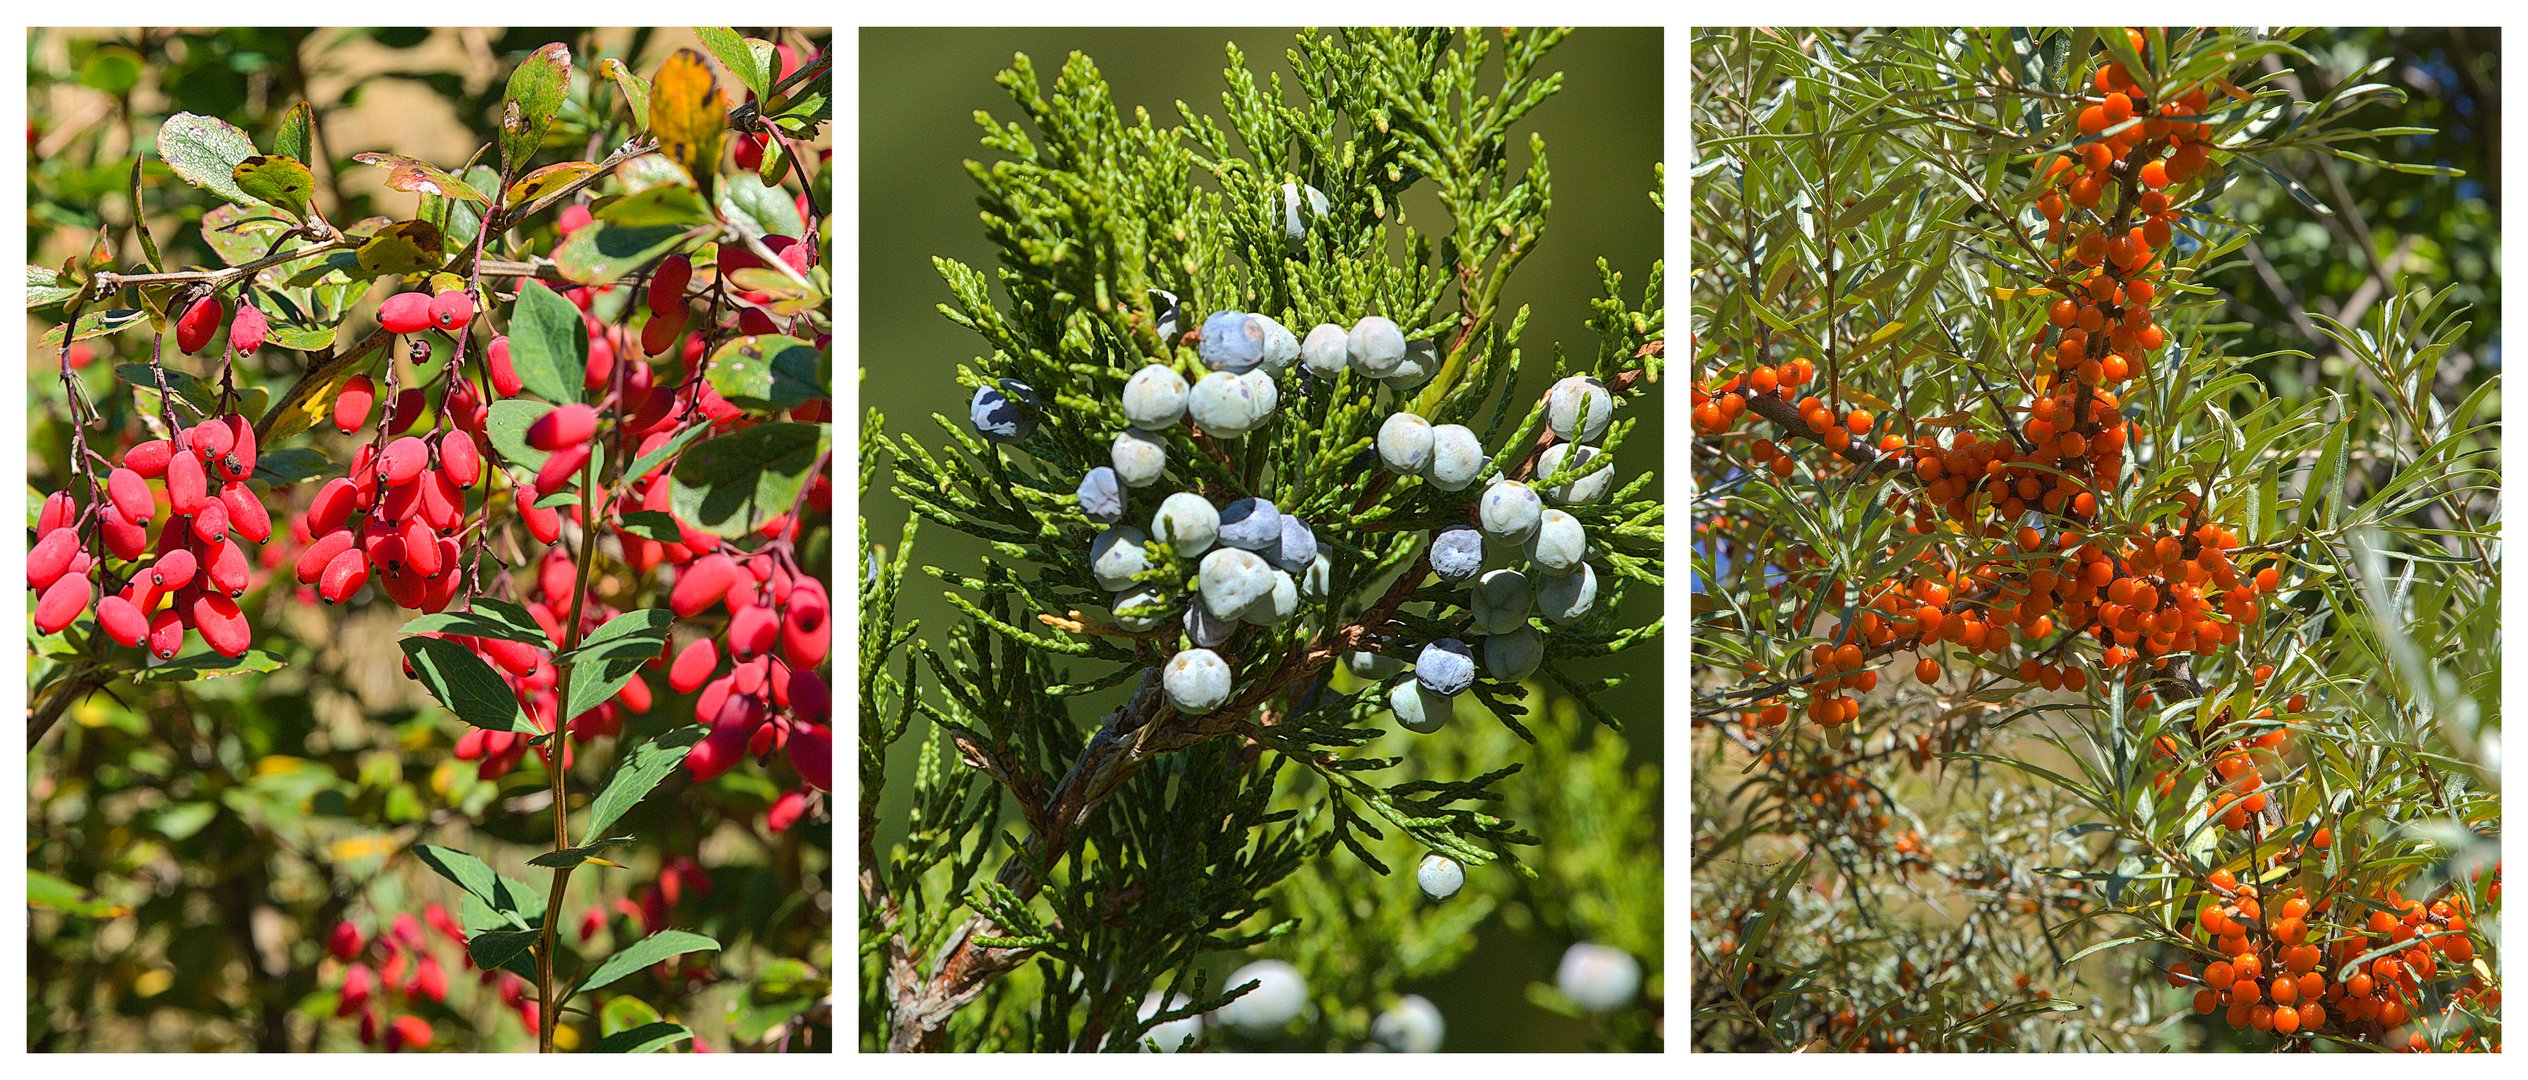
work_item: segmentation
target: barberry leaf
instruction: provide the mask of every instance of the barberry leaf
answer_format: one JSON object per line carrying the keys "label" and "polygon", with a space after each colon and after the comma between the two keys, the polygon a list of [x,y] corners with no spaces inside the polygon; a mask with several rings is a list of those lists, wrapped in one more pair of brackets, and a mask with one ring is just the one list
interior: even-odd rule
{"label": "barberry leaf", "polygon": [[595,173],[598,167],[595,163],[583,161],[569,161],[540,167],[510,186],[504,195],[504,206],[513,209],[524,205],[552,191],[558,190]]}
{"label": "barberry leaf", "polygon": [[754,411],[781,410],[826,397],[822,354],[813,344],[783,335],[741,337],[724,344],[710,359],[707,382],[732,404]]}
{"label": "barberry leaf", "polygon": [[79,294],[84,288],[84,283],[76,280],[57,270],[29,264],[26,275],[26,306],[30,309],[46,307],[61,303]]}
{"label": "barberry leaf", "polygon": [[572,67],[568,45],[556,42],[540,48],[513,71],[506,88],[500,144],[504,175],[515,175],[523,169],[541,146],[554,118],[567,97]]}
{"label": "barberry leaf", "polygon": [[652,81],[651,131],[659,141],[659,152],[692,176],[711,175],[718,163],[726,130],[727,97],[716,86],[716,76],[701,54],[682,48],[668,58]]}
{"label": "barberry leaf", "polygon": [[665,608],[649,608],[620,613],[589,635],[578,647],[555,658],[556,666],[570,666],[564,715],[576,718],[609,700],[648,663],[659,660],[665,651],[674,613]]}
{"label": "barberry leaf", "polygon": [[667,776],[681,766],[689,748],[703,738],[705,731],[700,725],[684,725],[664,732],[625,755],[596,797],[589,804],[583,836],[599,836],[608,830]]}
{"label": "barberry leaf", "polygon": [[758,176],[741,174],[724,180],[717,202],[721,215],[733,225],[752,235],[763,236],[775,235],[800,236],[806,231],[793,194],[768,184]]}
{"label": "barberry leaf", "polygon": [[388,169],[386,185],[393,190],[460,200],[488,207],[492,201],[473,185],[453,174],[427,162],[401,155],[378,152],[354,154],[353,161]]}
{"label": "barberry leaf", "polygon": [[607,1035],[590,1048],[592,1052],[625,1054],[656,1052],[691,1039],[693,1035],[689,1028],[670,1022],[658,1021],[630,1028]]}
{"label": "barberry leaf", "polygon": [[257,200],[280,209],[301,221],[305,221],[313,192],[314,177],[304,164],[290,157],[278,155],[255,155],[246,158],[233,168],[232,174],[240,189]]}
{"label": "barberry leaf", "polygon": [[532,981],[538,975],[533,959],[533,950],[542,935],[540,929],[509,929],[478,932],[467,938],[467,954],[476,967],[485,971],[508,970]]}
{"label": "barberry leaf", "polygon": [[234,203],[251,201],[232,176],[235,166],[257,152],[250,138],[239,129],[223,120],[184,112],[169,118],[158,131],[158,149],[161,157],[179,177]]}
{"label": "barberry leaf", "polygon": [[730,27],[696,27],[694,33],[701,42],[739,82],[760,99],[767,95],[769,87],[768,61],[772,53],[770,43],[754,41],[740,36]]}
{"label": "barberry leaf", "polygon": [[614,81],[622,92],[631,115],[632,127],[637,131],[646,131],[649,124],[649,107],[650,89],[648,83],[633,72],[622,60],[610,57],[601,61],[598,70],[600,75]]}
{"label": "barberry leaf", "polygon": [[584,387],[588,344],[586,328],[578,309],[542,282],[531,282],[520,289],[509,335],[510,357],[526,391],[555,404],[578,402]]}
{"label": "barberry leaf", "polygon": [[620,865],[597,857],[605,850],[631,843],[634,838],[626,836],[595,840],[583,845],[558,849],[540,854],[528,860],[530,865],[551,868],[569,868],[588,862],[596,862],[602,865],[615,866]]}
{"label": "barberry leaf", "polygon": [[466,852],[424,843],[413,848],[415,855],[424,863],[515,928],[528,928],[545,907],[544,897],[530,888],[496,873],[480,859]]}
{"label": "barberry leaf", "polygon": [[291,222],[267,208],[246,204],[225,204],[208,210],[202,217],[200,231],[204,240],[225,265],[233,266],[260,259],[275,250],[276,244],[293,227]]}
{"label": "barberry leaf", "polygon": [[286,666],[286,662],[271,652],[250,648],[246,653],[234,658],[207,651],[181,657],[148,667],[132,676],[136,682],[150,683],[207,680],[243,675],[268,673]]}
{"label": "barberry leaf", "polygon": [[432,632],[480,638],[495,638],[546,647],[551,644],[549,636],[526,609],[514,602],[490,597],[476,597],[471,610],[422,615],[405,623],[401,629],[402,634],[413,635]]}
{"label": "barberry leaf", "polygon": [[359,265],[368,274],[377,276],[410,274],[436,269],[444,261],[446,249],[443,232],[428,222],[414,220],[395,223],[379,230],[358,248]]}
{"label": "barberry leaf", "polygon": [[407,637],[398,642],[422,686],[461,720],[478,727],[534,735],[541,732],[521,708],[513,691],[485,661],[463,646],[437,638]]}
{"label": "barberry leaf", "polygon": [[[84,313],[73,328],[71,340],[87,340],[117,333],[134,325],[148,322],[148,312],[138,309],[114,309]],[[63,343],[63,327],[55,324],[38,341],[38,348],[46,350],[59,349]]]}
{"label": "barberry leaf", "polygon": [[697,528],[724,538],[742,537],[776,515],[790,512],[831,440],[829,425],[775,422],[753,426],[688,449],[671,473],[671,506],[679,518]]}
{"label": "barberry leaf", "polygon": [[313,105],[303,99],[285,115],[275,137],[273,152],[303,162],[310,162]]}
{"label": "barberry leaf", "polygon": [[666,959],[692,952],[719,949],[720,945],[715,939],[689,931],[665,930],[634,942],[610,956],[562,997],[566,1001],[582,992],[595,990]]}

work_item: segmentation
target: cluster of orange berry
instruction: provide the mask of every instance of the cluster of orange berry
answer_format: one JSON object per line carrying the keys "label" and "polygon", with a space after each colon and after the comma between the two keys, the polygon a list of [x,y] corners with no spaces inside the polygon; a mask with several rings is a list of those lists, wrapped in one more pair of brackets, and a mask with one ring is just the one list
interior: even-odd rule
{"label": "cluster of orange berry", "polygon": [[[2424,1033],[2400,1031],[2422,1006],[2425,987],[2437,979],[2462,973],[2475,954],[2467,918],[2449,898],[2426,905],[2391,891],[2374,892],[2367,917],[2329,922],[2336,901],[2326,895],[2313,902],[2299,889],[2271,910],[2262,908],[2259,889],[2223,869],[2212,872],[2197,920],[2210,950],[2220,956],[2197,973],[2190,963],[2178,962],[2166,971],[2170,986],[2196,986],[2193,1011],[2206,1015],[2220,1013],[2231,1027],[2281,1034],[2321,1034],[2408,1049],[2428,1049]],[[2498,991],[2472,985],[2460,989],[2464,1001],[2477,1006],[2498,1002]]]}

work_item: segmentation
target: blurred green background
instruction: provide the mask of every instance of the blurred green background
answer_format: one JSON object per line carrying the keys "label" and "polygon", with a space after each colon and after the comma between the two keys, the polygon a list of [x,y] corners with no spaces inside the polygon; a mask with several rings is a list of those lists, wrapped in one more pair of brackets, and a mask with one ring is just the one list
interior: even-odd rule
{"label": "blurred green background", "polygon": [[[963,167],[979,153],[978,109],[1006,123],[1017,111],[993,78],[1024,52],[1047,78],[1074,51],[1094,59],[1128,120],[1137,106],[1165,125],[1182,120],[1176,104],[1219,118],[1227,44],[1237,45],[1262,81],[1278,73],[1290,94],[1289,29],[864,29],[860,42],[860,392],[863,409],[883,412],[892,432],[937,445],[934,413],[962,419],[970,392],[954,381],[956,366],[979,359],[981,340],[938,314],[948,294],[930,260],[946,256],[990,272],[995,256],[979,225],[974,187]],[[1549,383],[1554,346],[1577,358],[1593,355],[1598,342],[1583,323],[1600,288],[1596,263],[1602,256],[1635,298],[1662,251],[1662,216],[1649,198],[1663,160],[1663,33],[1656,28],[1577,31],[1540,66],[1565,73],[1564,86],[1521,125],[1542,135],[1552,171],[1552,207],[1543,241],[1511,279],[1505,303],[1532,309],[1522,348],[1529,362],[1518,393],[1538,396]],[[1584,1048],[1571,1023],[1527,1002],[1525,986],[1551,977],[1562,943],[1537,940],[1494,919],[1472,959],[1439,984],[1404,987],[1432,999],[1449,1019],[1449,1051],[1560,1051]],[[1625,734],[1637,762],[1662,759],[1662,683],[1655,653],[1644,651],[1617,661],[1634,679],[1605,700],[1628,721]],[[979,541],[933,526],[922,530],[916,565],[969,566],[986,550]],[[917,619],[935,637],[957,616],[925,574],[909,576],[900,618]],[[1625,446],[1625,458],[1646,468],[1661,459],[1663,404],[1655,391],[1634,402],[1641,425]],[[899,500],[864,495],[860,508],[872,538],[891,547],[908,514]],[[911,784],[891,781],[880,845],[896,840]],[[1627,600],[1627,622],[1646,623],[1662,614],[1659,596],[1639,588]],[[1407,220],[1441,220],[1436,200],[1418,189],[1403,200]],[[890,773],[908,779],[920,732],[900,743]],[[1552,823],[1525,823],[1550,839]],[[1513,154],[1513,169],[1526,165],[1524,149]]]}

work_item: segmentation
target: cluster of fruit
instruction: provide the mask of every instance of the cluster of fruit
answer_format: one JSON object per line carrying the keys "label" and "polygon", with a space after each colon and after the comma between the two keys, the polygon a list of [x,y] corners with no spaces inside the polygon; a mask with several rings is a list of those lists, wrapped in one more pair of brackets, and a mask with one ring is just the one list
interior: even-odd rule
{"label": "cluster of fruit", "polygon": [[[427,1049],[435,1036],[430,1022],[413,1012],[425,1001],[434,1007],[446,1003],[450,983],[421,919],[405,912],[396,916],[387,930],[369,938],[349,919],[338,922],[326,938],[327,954],[341,963],[334,1016],[339,1019],[357,1018],[359,1040],[365,1045],[382,1045],[388,1052]],[[446,908],[434,903],[424,910],[428,925],[456,947],[459,963],[470,969],[473,963],[464,953],[467,937]],[[532,1031],[534,1003],[523,1000],[524,982],[511,973],[483,972],[483,982],[503,980],[516,985],[513,1008],[522,1007]]]}
{"label": "cluster of fruit", "polygon": [[[1937,682],[1947,665],[1931,650],[1986,656],[2045,689],[2083,690],[2090,675],[2066,650],[2081,636],[2095,640],[2099,668],[2113,670],[2138,662],[2152,673],[2187,654],[2208,654],[2237,642],[2281,581],[2274,566],[2248,571],[2232,561],[2240,539],[2228,528],[2204,521],[2199,499],[2180,493],[2181,522],[2136,524],[2112,534],[2092,534],[2101,492],[2125,485],[2126,452],[2144,433],[2117,395],[2167,342],[2152,313],[2164,270],[2160,256],[2182,218],[2182,194],[2171,192],[2207,169],[2206,88],[2161,91],[2156,102],[2122,65],[2109,60],[2096,73],[2096,98],[2076,111],[2084,142],[2078,155],[2048,162],[2035,201],[2047,221],[2045,240],[2059,252],[2043,289],[2056,297],[2030,343],[2032,393],[1999,439],[1963,430],[1945,437],[1924,424],[1910,440],[1892,432],[1865,446],[1879,419],[1864,409],[1839,409],[1801,391],[1817,380],[1816,364],[1805,358],[1751,369],[1695,391],[1694,427],[1705,438],[1724,436],[1750,411],[1833,451],[1819,469],[1895,471],[1915,482],[1888,498],[1915,536],[1956,532],[1985,545],[1962,559],[1936,546],[1921,549],[1923,567],[1865,584],[1860,617],[1814,650],[1809,714],[1823,725],[1845,724],[1859,711],[1849,691],[1866,691],[1876,679],[1860,665],[1900,648],[1918,651],[1913,673],[1924,683]],[[1794,457],[1769,439],[1756,439],[1751,464],[1780,478],[1792,475]],[[1821,563],[1803,569],[1840,609],[1848,592]],[[1757,716],[1775,715],[1776,699],[1758,703]]]}
{"label": "cluster of fruit", "polygon": [[[176,657],[189,632],[198,632],[213,652],[242,657],[252,642],[252,630],[237,603],[252,582],[251,546],[271,538],[273,522],[259,498],[245,484],[256,468],[257,442],[253,426],[240,415],[223,413],[179,429],[173,437],[142,442],[125,450],[103,479],[103,497],[82,508],[70,491],[52,493],[42,505],[29,558],[29,587],[38,593],[34,622],[38,634],[60,634],[93,608],[98,628],[118,645],[147,647],[160,660]],[[91,551],[84,536],[92,531],[102,541],[103,559]]]}
{"label": "cluster of fruit", "polygon": [[2194,1012],[2221,1015],[2230,1026],[2280,1034],[2326,1035],[2404,1049],[2429,1049],[2425,1033],[2403,1029],[2422,1007],[2426,985],[2438,980],[2465,978],[2449,1007],[2498,1008],[2498,990],[2488,989],[2467,969],[2476,954],[2462,892],[2426,904],[2383,889],[2358,904],[2340,902],[2336,893],[2322,892],[2314,902],[2298,888],[2269,911],[2262,906],[2260,888],[2222,868],[2211,873],[2197,915],[2205,952],[2218,956],[2197,973],[2189,962],[2174,963],[2166,972],[2170,986],[2195,986]]}
{"label": "cluster of fruit", "polygon": [[[1442,583],[1469,590],[1463,605],[1470,628],[1481,635],[1484,669],[1496,680],[1514,684],[1532,674],[1544,658],[1544,639],[1529,622],[1533,614],[1556,626],[1574,623],[1594,609],[1599,588],[1585,529],[1563,506],[1587,504],[1603,497],[1613,481],[1612,464],[1595,445],[1612,423],[1612,396],[1598,379],[1575,375],[1558,381],[1545,396],[1546,427],[1558,441],[1537,455],[1535,482],[1499,477],[1487,486],[1474,507],[1475,525],[1449,524],[1430,534],[1427,567]],[[1381,423],[1376,448],[1383,466],[1399,476],[1417,477],[1441,492],[1461,491],[1471,486],[1490,459],[1471,430],[1455,424],[1432,425],[1412,412],[1398,411]],[[1455,697],[1472,686],[1475,673],[1472,647],[1457,637],[1443,637],[1422,645],[1413,663],[1414,679],[1396,681],[1386,689],[1389,706],[1404,727],[1421,733],[1439,730],[1452,717]],[[1401,662],[1384,650],[1368,650],[1348,658],[1354,674],[1383,684],[1401,670]]]}

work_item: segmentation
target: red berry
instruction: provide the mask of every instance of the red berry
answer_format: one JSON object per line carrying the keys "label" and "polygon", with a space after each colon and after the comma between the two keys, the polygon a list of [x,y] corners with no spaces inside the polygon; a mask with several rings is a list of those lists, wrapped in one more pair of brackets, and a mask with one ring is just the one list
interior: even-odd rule
{"label": "red berry", "polygon": [[172,511],[181,516],[189,516],[200,512],[209,501],[207,478],[201,460],[192,454],[178,454],[170,460],[166,481],[166,487]]}
{"label": "red berry", "polygon": [[253,354],[266,342],[269,328],[268,319],[256,308],[249,304],[241,304],[230,324],[229,336],[232,349],[241,354]]}
{"label": "red berry", "polygon": [[[688,256],[680,254],[670,256],[661,261],[651,279],[646,297],[649,309],[655,316],[686,310],[686,293],[692,277],[692,263]],[[653,356],[662,350],[649,350]]]}
{"label": "red berry", "polygon": [[148,620],[137,605],[123,595],[118,594],[105,597],[98,604],[98,620],[100,628],[116,643],[128,647],[139,645],[147,636]]}
{"label": "red berry", "polygon": [[353,375],[345,382],[338,395],[333,412],[333,421],[338,430],[345,433],[356,432],[365,426],[376,397],[374,384],[367,375]]}
{"label": "red berry", "polygon": [[224,304],[214,296],[203,296],[192,303],[177,321],[177,338],[179,350],[187,354],[197,353],[208,344],[217,331],[225,313]]}
{"label": "red berry", "polygon": [[191,613],[195,626],[209,646],[220,655],[231,657],[243,656],[251,644],[251,630],[241,611],[230,597],[214,593],[205,593],[193,603]]}
{"label": "red berry", "polygon": [[49,588],[67,572],[74,556],[80,552],[80,540],[76,530],[68,528],[57,528],[45,535],[30,549],[28,563],[28,582],[30,588],[41,591]]}
{"label": "red berry", "polygon": [[106,494],[118,512],[127,520],[137,523],[147,523],[153,518],[155,507],[147,483],[137,472],[127,467],[118,467],[109,472],[106,484]]}
{"label": "red berry", "polygon": [[790,761],[807,782],[820,790],[831,791],[831,728],[816,724],[800,724],[795,726],[787,747]]}
{"label": "red berry", "polygon": [[716,553],[697,560],[685,568],[671,592],[670,606],[678,617],[691,617],[723,599],[734,584],[738,571],[735,563],[726,556]]}
{"label": "red berry", "polygon": [[415,481],[428,466],[430,455],[428,445],[419,437],[405,436],[390,442],[378,461],[381,478],[388,487],[402,487]]}
{"label": "red berry", "polygon": [[438,448],[438,456],[441,469],[449,479],[460,487],[470,487],[479,481],[482,471],[482,461],[479,450],[471,437],[465,431],[447,431],[441,437]]}
{"label": "red berry", "polygon": [[569,236],[593,221],[593,214],[586,204],[573,203],[561,210],[557,218],[556,229],[563,236]]}
{"label": "red berry", "polygon": [[381,304],[378,316],[381,325],[391,334],[406,335],[418,333],[432,325],[431,296],[418,292],[407,292],[390,296]]}
{"label": "red berry", "polygon": [[370,569],[367,554],[355,548],[343,551],[328,562],[320,576],[318,584],[319,595],[327,604],[339,604],[350,598],[367,582]]}
{"label": "red berry", "polygon": [[163,479],[168,464],[174,454],[174,443],[166,440],[153,440],[135,445],[124,453],[123,464],[146,479]]}
{"label": "red berry", "polygon": [[167,608],[152,615],[148,640],[150,652],[161,659],[171,659],[180,651],[188,629],[180,612],[174,608]]}
{"label": "red berry", "polygon": [[487,350],[489,376],[493,389],[500,398],[513,397],[523,390],[523,381],[517,374],[511,357],[507,338],[503,336],[494,338]]}
{"label": "red berry", "polygon": [[462,331],[469,323],[475,311],[470,293],[461,289],[439,293],[429,302],[428,312],[431,325],[452,334]]}
{"label": "red berry", "polygon": [[84,575],[63,575],[41,592],[35,615],[36,626],[40,634],[54,634],[63,630],[85,611],[94,597],[93,583]]}
{"label": "red berry", "polygon": [[680,651],[669,669],[669,685],[672,691],[679,694],[690,693],[708,682],[717,669],[719,658],[716,647],[710,638],[698,638]]}
{"label": "red berry", "polygon": [[248,542],[261,543],[269,539],[272,533],[272,524],[268,511],[244,484],[229,484],[221,493],[219,501],[226,509],[229,526]]}
{"label": "red berry", "polygon": [[569,489],[578,473],[587,463],[591,455],[589,447],[583,443],[566,447],[551,455],[540,468],[534,482],[537,490],[557,492]]}

